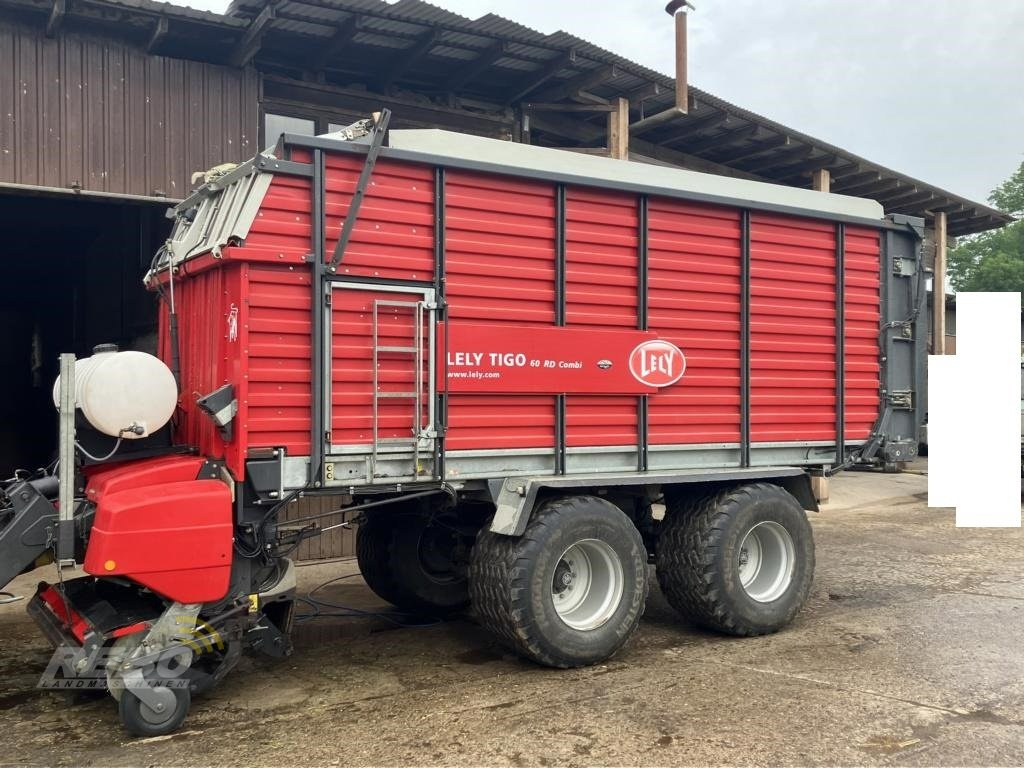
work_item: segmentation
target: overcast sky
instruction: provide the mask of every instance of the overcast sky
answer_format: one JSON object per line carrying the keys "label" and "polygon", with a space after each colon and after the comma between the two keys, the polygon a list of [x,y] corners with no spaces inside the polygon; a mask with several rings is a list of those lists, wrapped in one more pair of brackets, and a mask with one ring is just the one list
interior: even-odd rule
{"label": "overcast sky", "polygon": [[[692,0],[698,8],[690,15],[690,84],[737,105],[947,190],[981,201],[1024,160],[1024,3],[1011,0],[714,0]],[[434,0],[436,4],[472,19],[491,12],[546,33],[561,29],[668,75],[674,71],[672,22],[663,9],[666,0]],[[176,0],[192,7],[224,11],[228,0]]]}

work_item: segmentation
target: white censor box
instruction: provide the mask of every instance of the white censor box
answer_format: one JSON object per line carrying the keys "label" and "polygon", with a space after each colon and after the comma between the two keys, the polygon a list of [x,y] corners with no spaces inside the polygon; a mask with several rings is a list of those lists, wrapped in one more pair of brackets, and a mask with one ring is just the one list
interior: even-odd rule
{"label": "white censor box", "polygon": [[957,293],[957,354],[953,356],[928,356],[928,447],[929,451],[928,500],[929,507],[955,507],[957,527],[1021,527],[1020,484],[1018,460],[1021,438],[1019,402],[1021,397],[1020,356],[1021,293]]}

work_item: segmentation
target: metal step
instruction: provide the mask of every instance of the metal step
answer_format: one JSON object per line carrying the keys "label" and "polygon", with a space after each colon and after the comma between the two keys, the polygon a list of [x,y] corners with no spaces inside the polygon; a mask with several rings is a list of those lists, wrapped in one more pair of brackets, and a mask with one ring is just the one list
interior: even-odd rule
{"label": "metal step", "polygon": [[376,392],[374,397],[378,399],[393,398],[415,399],[419,397],[419,393],[413,392]]}
{"label": "metal step", "polygon": [[376,351],[380,352],[403,353],[412,354],[416,353],[419,351],[417,347],[393,346],[378,346]]}

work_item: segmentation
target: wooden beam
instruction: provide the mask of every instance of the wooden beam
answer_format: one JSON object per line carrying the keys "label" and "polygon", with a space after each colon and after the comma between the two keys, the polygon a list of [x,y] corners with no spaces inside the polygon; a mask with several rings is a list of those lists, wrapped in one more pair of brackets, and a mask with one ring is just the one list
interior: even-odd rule
{"label": "wooden beam", "polygon": [[45,30],[45,37],[52,38],[59,32],[64,20],[66,13],[66,4],[65,0],[53,0]]}
{"label": "wooden beam", "polygon": [[232,66],[241,68],[247,66],[255,56],[262,44],[263,33],[266,25],[277,16],[274,4],[267,4],[249,24],[233,51],[230,59]]}
{"label": "wooden beam", "polygon": [[571,50],[556,57],[531,74],[528,78],[521,82],[511,94],[503,100],[506,107],[517,102],[534,91],[553,77],[561,70],[571,66],[576,58],[575,51]]}
{"label": "wooden beam", "polygon": [[587,113],[615,112],[618,107],[614,104],[576,104],[560,102],[556,103],[527,102],[522,105],[523,110],[542,112]]}
{"label": "wooden beam", "polygon": [[630,141],[629,128],[629,112],[630,104],[628,99],[620,97],[615,100],[616,110],[608,115],[608,140],[609,156],[614,159],[623,160],[629,160],[629,145]]}
{"label": "wooden beam", "polygon": [[945,212],[935,213],[934,224],[934,233],[935,255],[933,274],[932,354],[939,355],[945,354],[945,335],[946,331],[945,312],[945,295],[947,260],[947,217]]}
{"label": "wooden beam", "polygon": [[703,151],[725,147],[743,140],[754,137],[762,127],[756,124],[751,124],[746,126],[709,137],[706,137],[685,145],[686,152],[693,154],[698,154]]}
{"label": "wooden beam", "polygon": [[439,36],[437,28],[430,28],[419,36],[408,49],[399,52],[397,60],[388,71],[378,82],[379,91],[385,92],[392,84],[426,55],[435,45]]}
{"label": "wooden beam", "polygon": [[147,53],[152,55],[157,49],[167,35],[169,24],[166,16],[161,16],[158,20],[149,38],[146,49]]}
{"label": "wooden beam", "polygon": [[700,117],[680,117],[678,124],[679,128],[670,139],[661,143],[670,147],[684,142],[686,138],[708,128],[729,124],[730,116],[725,111],[715,110],[710,114]]}
{"label": "wooden beam", "polygon": [[731,164],[739,163],[790,144],[792,140],[787,136],[783,135],[779,135],[760,142],[752,146],[718,159],[719,162],[726,161]]}
{"label": "wooden beam", "polygon": [[829,193],[831,179],[829,171],[825,168],[819,168],[811,172],[811,188],[816,191]]}
{"label": "wooden beam", "polygon": [[919,206],[930,201],[935,198],[935,194],[930,191],[920,191],[912,189],[906,194],[901,194],[896,197],[878,200],[887,210],[894,208],[902,208],[910,206]]}
{"label": "wooden beam", "polygon": [[638,104],[648,99],[658,97],[667,90],[659,83],[652,81],[644,85],[629,92],[627,95],[631,103]]}
{"label": "wooden beam", "polygon": [[362,17],[357,14],[352,14],[336,27],[331,37],[325,45],[313,53],[308,65],[312,71],[317,72],[322,71],[345,48],[350,44],[355,35],[362,28]]}
{"label": "wooden beam", "polygon": [[508,42],[501,40],[497,40],[492,45],[485,49],[473,60],[462,65],[446,82],[444,87],[447,92],[454,93],[493,65],[508,52]]}
{"label": "wooden beam", "polygon": [[835,154],[826,154],[824,155],[814,156],[795,162],[782,165],[773,169],[771,176],[778,179],[808,175],[814,172],[826,169],[838,159]]}
{"label": "wooden beam", "polygon": [[556,86],[545,90],[537,96],[537,101],[556,102],[576,98],[582,93],[615,79],[621,74],[616,65],[603,65],[596,69],[583,72]]}
{"label": "wooden beam", "polygon": [[866,182],[874,182],[881,179],[881,173],[874,170],[869,170],[845,175],[836,175],[833,181],[833,191],[839,193],[844,193],[848,189],[861,185]]}
{"label": "wooden beam", "polygon": [[842,194],[857,196],[864,196],[877,194],[883,192],[889,193],[899,189],[902,185],[901,181],[889,177],[870,182],[843,188]]}
{"label": "wooden beam", "polygon": [[814,150],[813,145],[806,145],[796,147],[790,150],[784,150],[777,153],[773,156],[766,157],[751,163],[745,163],[743,166],[744,170],[753,173],[759,173],[764,170],[777,167],[788,165],[797,160],[801,160],[811,154]]}

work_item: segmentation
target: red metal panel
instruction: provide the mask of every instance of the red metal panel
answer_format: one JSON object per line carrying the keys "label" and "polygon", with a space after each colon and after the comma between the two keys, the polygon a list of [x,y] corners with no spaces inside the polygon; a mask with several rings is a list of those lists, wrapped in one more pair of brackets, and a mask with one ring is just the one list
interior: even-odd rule
{"label": "red metal panel", "polygon": [[[236,477],[241,477],[244,470],[241,448],[245,442],[244,430],[232,449],[224,443],[211,420],[194,405],[197,397],[208,394],[226,383],[237,383],[237,372],[244,363],[244,355],[228,346],[228,320],[234,305],[237,318],[242,306],[242,267],[238,265],[224,265],[220,268],[204,269],[175,282],[176,309],[178,317],[180,356],[180,380],[179,409],[175,432],[175,441],[197,447],[202,455],[225,459]],[[167,303],[162,302],[160,317],[160,357],[170,366],[171,360],[168,333]]]}
{"label": "red metal panel", "polygon": [[[597,330],[637,328],[638,286],[638,217],[637,198],[633,195],[579,188],[568,188],[566,197],[566,325]],[[566,441],[568,447],[585,446],[636,445],[639,439],[637,432],[637,398],[630,396],[570,396],[566,400]],[[615,359],[614,365],[626,369],[625,360]]]}
{"label": "red metal panel", "polygon": [[687,370],[681,381],[649,397],[649,437],[651,445],[732,442],[739,441],[740,407],[740,215],[738,210],[653,198],[649,204],[649,327],[661,337],[673,342],[686,354]]}
{"label": "red metal panel", "polygon": [[835,406],[835,227],[834,223],[758,213],[751,215],[751,442],[828,440],[836,437]]}
{"label": "red metal panel", "polygon": [[880,306],[880,236],[878,231],[866,228],[847,227],[845,245],[845,433],[847,440],[863,440],[869,437],[880,407],[880,357],[879,340]]}
{"label": "red metal panel", "polygon": [[[332,299],[332,361],[331,444],[336,445],[370,445],[373,437],[373,306],[376,301],[410,303],[421,299],[422,295],[379,290],[336,289]],[[415,355],[408,352],[378,351],[378,386],[381,393],[416,392],[417,383]],[[415,309],[383,305],[378,307],[378,345],[386,347],[412,348],[415,335]],[[378,438],[410,438],[414,433],[415,401],[410,398],[387,398],[378,401]],[[419,385],[421,393],[426,391],[425,371],[428,361],[424,353]],[[427,399],[424,393],[419,424],[425,423]],[[421,349],[426,347],[421,337]]]}
{"label": "red metal panel", "polygon": [[[453,326],[460,321],[496,323],[552,325],[555,320],[555,189],[549,183],[449,170],[446,180],[446,295],[449,306],[448,317]],[[449,428],[446,445],[449,450],[554,447],[554,402],[551,396],[517,396],[452,394],[449,399]]]}
{"label": "red metal panel", "polygon": [[248,310],[247,321],[248,391],[247,403],[240,402],[239,425],[248,435],[247,447],[284,447],[290,455],[309,455],[311,424],[311,317],[309,272],[285,267],[253,264],[248,267]]}
{"label": "red metal panel", "polygon": [[[430,166],[381,160],[376,164],[338,274],[365,277],[427,281],[433,280],[434,264],[434,189],[433,170]],[[332,256],[364,162],[364,156],[329,152],[326,156],[325,204],[327,252],[328,259]]]}

